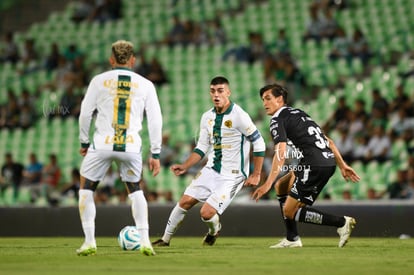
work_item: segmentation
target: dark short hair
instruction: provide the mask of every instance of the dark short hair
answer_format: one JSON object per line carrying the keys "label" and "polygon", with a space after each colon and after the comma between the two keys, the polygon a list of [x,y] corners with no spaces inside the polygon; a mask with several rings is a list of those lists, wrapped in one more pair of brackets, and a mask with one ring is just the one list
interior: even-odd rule
{"label": "dark short hair", "polygon": [[215,77],[211,80],[210,85],[226,84],[229,85],[229,82],[225,77],[221,76],[217,76]]}
{"label": "dark short hair", "polygon": [[282,86],[278,84],[274,83],[275,84],[270,84],[266,85],[260,89],[260,97],[262,97],[265,91],[271,90],[272,95],[276,97],[281,96],[283,97],[283,101],[286,103],[287,103],[287,99],[288,93],[287,89]]}

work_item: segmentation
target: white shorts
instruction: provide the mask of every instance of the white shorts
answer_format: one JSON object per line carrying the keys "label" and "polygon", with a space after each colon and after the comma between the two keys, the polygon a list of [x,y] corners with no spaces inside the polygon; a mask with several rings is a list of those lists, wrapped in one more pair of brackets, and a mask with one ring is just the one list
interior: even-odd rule
{"label": "white shorts", "polygon": [[84,177],[90,180],[95,181],[101,181],[106,174],[108,169],[114,160],[119,168],[120,176],[123,182],[139,182],[141,178],[142,166],[142,158],[140,153],[125,152],[121,152],[101,150],[94,150],[93,148],[89,148],[87,153],[82,162],[80,170],[80,174]]}
{"label": "white shorts", "polygon": [[201,202],[206,202],[212,206],[220,215],[226,209],[243,186],[245,179],[243,176],[226,176],[220,174],[208,167],[204,167],[196,177],[192,181],[190,185],[185,190],[184,194],[192,197]]}

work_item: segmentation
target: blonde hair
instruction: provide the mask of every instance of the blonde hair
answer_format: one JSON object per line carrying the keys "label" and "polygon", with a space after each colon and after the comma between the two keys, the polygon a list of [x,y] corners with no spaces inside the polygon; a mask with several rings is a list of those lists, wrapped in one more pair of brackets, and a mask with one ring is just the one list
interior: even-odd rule
{"label": "blonde hair", "polygon": [[118,64],[126,64],[130,58],[134,55],[133,45],[131,42],[124,40],[118,40],[112,44],[112,53],[115,59]]}

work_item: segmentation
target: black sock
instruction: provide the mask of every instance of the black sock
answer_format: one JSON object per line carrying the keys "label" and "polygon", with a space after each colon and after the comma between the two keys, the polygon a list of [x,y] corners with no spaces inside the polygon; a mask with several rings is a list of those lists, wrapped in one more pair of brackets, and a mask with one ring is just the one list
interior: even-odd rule
{"label": "black sock", "polygon": [[313,224],[330,226],[341,227],[345,224],[345,218],[342,216],[335,216],[330,214],[324,213],[318,210],[308,207],[302,207],[304,208],[300,208],[296,214],[295,220],[305,223],[309,223]]}
{"label": "black sock", "polygon": [[278,198],[280,206],[282,216],[284,220],[286,231],[286,236],[287,240],[292,241],[294,241],[298,239],[299,237],[297,230],[297,225],[295,220],[293,220],[287,219],[284,215],[283,211],[283,207],[287,198],[287,195],[278,195]]}

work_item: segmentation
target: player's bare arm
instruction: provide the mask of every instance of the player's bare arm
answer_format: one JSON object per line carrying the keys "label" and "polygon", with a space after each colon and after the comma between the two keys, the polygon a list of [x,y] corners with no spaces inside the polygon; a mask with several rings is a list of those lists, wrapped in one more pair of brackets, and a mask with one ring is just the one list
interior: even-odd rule
{"label": "player's bare arm", "polygon": [[160,161],[159,159],[151,158],[149,160],[149,166],[150,172],[151,170],[154,177],[158,175],[160,171]]}
{"label": "player's bare arm", "polygon": [[259,184],[260,180],[260,174],[251,174],[246,180],[244,184],[246,186],[257,186]]}
{"label": "player's bare arm", "polygon": [[81,156],[85,156],[87,154],[88,148],[80,148],[79,152]]}
{"label": "player's bare arm", "polygon": [[192,152],[186,161],[182,164],[173,164],[170,168],[171,171],[177,176],[181,175],[186,173],[188,169],[194,165],[201,160],[201,156],[198,153]]}
{"label": "player's bare arm", "polygon": [[338,149],[332,139],[331,139],[326,136],[325,137],[327,138],[329,146],[333,153],[334,153],[336,162],[338,166],[340,169],[342,177],[347,181],[358,182],[360,179],[360,177],[353,168],[348,165],[343,159]]}
{"label": "player's bare arm", "polygon": [[263,165],[264,157],[258,156],[254,156],[253,159],[253,163],[254,169],[253,171],[246,180],[244,184],[246,186],[256,186],[260,183],[262,166]]}
{"label": "player's bare arm", "polygon": [[252,195],[252,198],[257,201],[270,190],[273,184],[277,178],[281,170],[285,160],[284,155],[285,157],[286,147],[286,142],[281,142],[275,145],[275,152],[273,158],[271,171],[266,180],[261,186],[256,189]]}

